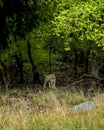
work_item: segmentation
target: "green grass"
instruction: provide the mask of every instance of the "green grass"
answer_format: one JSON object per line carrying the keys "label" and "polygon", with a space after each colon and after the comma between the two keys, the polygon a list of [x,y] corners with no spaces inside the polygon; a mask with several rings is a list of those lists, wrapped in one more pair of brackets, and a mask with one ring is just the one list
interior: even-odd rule
{"label": "green grass", "polygon": [[[7,101],[8,103],[8,98],[14,99],[14,97],[9,97],[5,95],[1,95],[2,102],[0,106],[0,130],[103,130],[104,128],[104,96],[97,94],[94,99],[94,102],[96,107],[92,110],[85,113],[77,112],[72,113],[71,108],[75,105],[88,100],[88,98],[84,98],[80,95],[78,93],[74,94],[72,94],[66,91],[60,90],[56,89],[58,90],[48,91],[50,92],[31,93],[31,99],[27,100],[32,103],[33,111],[29,112],[25,109],[25,104],[27,99],[23,98],[24,97],[20,98],[19,99],[15,98],[16,101],[13,100],[11,104],[6,104]],[[37,112],[35,108],[40,108],[44,111],[40,112],[40,111]]]}

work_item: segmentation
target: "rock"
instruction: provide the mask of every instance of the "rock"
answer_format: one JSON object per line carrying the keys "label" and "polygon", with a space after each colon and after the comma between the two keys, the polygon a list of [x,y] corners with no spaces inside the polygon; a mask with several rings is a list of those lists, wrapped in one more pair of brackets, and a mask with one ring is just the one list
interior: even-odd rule
{"label": "rock", "polygon": [[80,105],[76,105],[73,109],[72,107],[72,111],[77,112],[78,111],[82,112],[86,112],[93,109],[95,106],[95,104],[91,101],[87,101],[87,102],[79,104]]}

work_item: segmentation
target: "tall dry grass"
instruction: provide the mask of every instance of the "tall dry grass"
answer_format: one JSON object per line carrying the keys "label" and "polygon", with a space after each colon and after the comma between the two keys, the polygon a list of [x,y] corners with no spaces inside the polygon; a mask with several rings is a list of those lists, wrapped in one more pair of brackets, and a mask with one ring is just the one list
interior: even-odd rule
{"label": "tall dry grass", "polygon": [[[85,113],[77,112],[73,113],[70,108],[71,108],[75,105],[85,101],[88,100],[87,98],[83,99],[82,98],[79,94],[73,94],[73,95],[66,92],[66,94],[65,92],[66,98],[60,100],[64,100],[62,101],[57,100],[57,98],[58,90],[57,92],[47,93],[43,93],[34,95],[32,99],[31,98],[34,108],[36,105],[40,105],[44,109],[46,110],[42,112],[36,112],[38,113],[33,112],[29,113],[23,106],[24,102],[23,99],[20,103],[18,107],[16,107],[16,103],[14,108],[12,103],[12,105],[1,105],[0,110],[0,130],[103,130],[104,128],[104,96],[100,94],[96,95],[93,100],[95,104],[95,108],[92,110]],[[7,97],[6,99],[3,100],[7,100]],[[62,91],[61,94],[63,93],[64,94]]]}

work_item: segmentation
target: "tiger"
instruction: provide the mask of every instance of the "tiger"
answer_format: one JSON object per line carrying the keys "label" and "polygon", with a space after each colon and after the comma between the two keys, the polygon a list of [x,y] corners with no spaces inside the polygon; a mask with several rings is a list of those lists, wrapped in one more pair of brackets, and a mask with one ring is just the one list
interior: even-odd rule
{"label": "tiger", "polygon": [[45,76],[44,84],[44,88],[46,88],[47,87],[47,83],[49,88],[56,88],[55,83],[56,85],[56,78],[55,74],[51,74],[47,75],[43,75]]}

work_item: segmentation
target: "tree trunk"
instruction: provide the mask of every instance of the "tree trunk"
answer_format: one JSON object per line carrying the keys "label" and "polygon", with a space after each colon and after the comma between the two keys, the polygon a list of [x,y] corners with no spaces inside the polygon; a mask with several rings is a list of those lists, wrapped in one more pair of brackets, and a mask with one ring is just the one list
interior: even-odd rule
{"label": "tree trunk", "polygon": [[49,74],[51,74],[52,70],[51,61],[52,63],[51,58],[51,44],[50,42],[49,53]]}
{"label": "tree trunk", "polygon": [[95,77],[98,78],[99,76],[99,71],[98,62],[96,61],[97,60],[92,58],[91,60],[90,67],[90,74]]}
{"label": "tree trunk", "polygon": [[77,60],[78,62],[77,52],[75,48],[73,48],[74,52],[75,59],[74,60],[74,74],[76,78],[77,72]]}
{"label": "tree trunk", "polygon": [[3,65],[3,67],[2,71],[4,83],[6,92],[8,92],[8,90],[10,83],[10,72],[9,65]]}
{"label": "tree trunk", "polygon": [[79,65],[80,65],[84,64],[85,55],[83,50],[80,51],[80,56]]}
{"label": "tree trunk", "polygon": [[37,84],[38,83],[40,83],[39,72],[38,73],[37,68],[33,61],[31,51],[31,44],[28,42],[30,41],[27,42],[28,48],[28,54],[30,62],[32,67],[33,77],[33,82]]}
{"label": "tree trunk", "polygon": [[15,55],[15,58],[18,65],[19,71],[19,76],[20,78],[19,83],[24,83],[24,79],[23,70],[23,64],[22,55],[21,52],[19,56]]}
{"label": "tree trunk", "polygon": [[90,50],[88,50],[86,55],[85,68],[85,73],[88,74],[89,62],[89,60]]}

